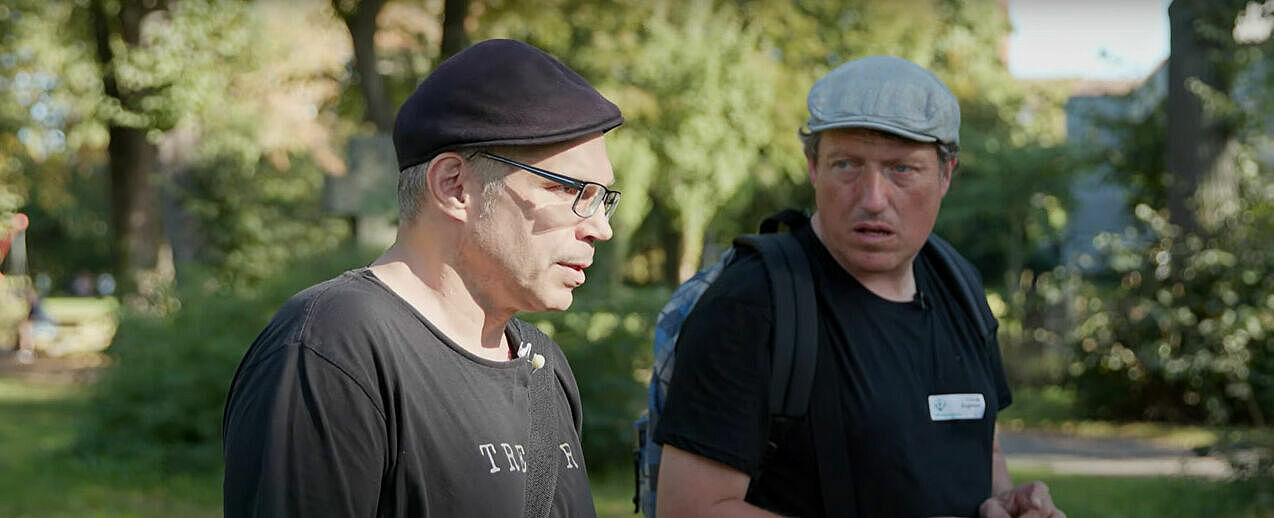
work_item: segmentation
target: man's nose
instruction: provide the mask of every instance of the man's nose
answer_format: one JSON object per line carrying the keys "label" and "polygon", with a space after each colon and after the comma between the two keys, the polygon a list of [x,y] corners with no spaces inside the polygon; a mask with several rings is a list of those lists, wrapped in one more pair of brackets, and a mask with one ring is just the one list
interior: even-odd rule
{"label": "man's nose", "polygon": [[860,201],[861,208],[872,213],[878,213],[884,211],[888,206],[888,195],[889,181],[884,172],[876,168],[871,168],[864,177]]}
{"label": "man's nose", "polygon": [[584,220],[578,229],[580,239],[592,241],[607,241],[613,237],[613,230],[609,223],[609,218],[606,216],[604,208],[600,208],[592,215]]}

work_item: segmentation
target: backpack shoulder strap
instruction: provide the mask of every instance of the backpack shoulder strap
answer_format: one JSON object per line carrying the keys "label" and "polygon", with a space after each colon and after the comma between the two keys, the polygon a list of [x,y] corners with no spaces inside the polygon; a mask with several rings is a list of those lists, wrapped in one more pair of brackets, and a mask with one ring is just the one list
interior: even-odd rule
{"label": "backpack shoulder strap", "polygon": [[794,230],[809,223],[810,216],[804,212],[796,209],[789,208],[775,213],[763,220],[760,226],[760,234],[770,234],[778,232],[780,224],[786,225],[789,229]]}
{"label": "backpack shoulder strap", "polygon": [[750,248],[759,252],[769,275],[774,312],[772,365],[769,398],[770,414],[780,417],[800,417],[807,414],[817,356],[817,342],[818,322],[816,297],[808,259],[799,241],[791,233],[745,234],[733,240],[735,245]]}
{"label": "backpack shoulder strap", "polygon": [[[827,516],[841,515],[857,504],[851,475],[849,453],[844,441],[845,417],[836,399],[831,397],[813,397],[812,390],[817,359],[818,337],[818,316],[817,297],[808,258],[798,240],[791,234],[743,235],[735,241],[736,246],[744,245],[760,250],[770,276],[775,314],[773,337],[774,346],[770,390],[770,411],[773,418],[784,419],[817,415],[818,422],[812,427],[823,512]],[[778,215],[766,220],[762,227],[763,233]],[[791,221],[783,220],[786,225],[796,228]]]}
{"label": "backpack shoulder strap", "polygon": [[985,291],[980,276],[970,263],[957,252],[953,246],[935,234],[930,234],[923,250],[928,253],[935,268],[942,278],[955,281],[954,292],[973,323],[980,339],[984,344],[988,342],[998,325],[986,301]]}

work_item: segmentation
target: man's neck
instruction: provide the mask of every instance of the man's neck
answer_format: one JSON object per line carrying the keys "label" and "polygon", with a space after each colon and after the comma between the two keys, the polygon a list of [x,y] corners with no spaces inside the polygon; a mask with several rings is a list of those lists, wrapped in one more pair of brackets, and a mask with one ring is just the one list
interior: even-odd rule
{"label": "man's neck", "polygon": [[399,240],[372,263],[370,270],[396,294],[414,308],[440,331],[464,349],[482,358],[498,361],[510,360],[513,354],[504,332],[515,312],[495,310],[486,302],[483,294],[474,292],[474,284],[466,283],[455,262],[439,255],[439,251],[449,249],[435,242],[430,246],[413,246],[400,236]]}
{"label": "man's neck", "polygon": [[815,217],[811,219],[812,229],[819,240],[841,267],[872,293],[887,300],[895,302],[908,302],[915,298],[917,290],[913,268],[914,258],[907,261],[896,270],[884,271],[869,271],[857,268],[835,248],[826,243],[819,219]]}

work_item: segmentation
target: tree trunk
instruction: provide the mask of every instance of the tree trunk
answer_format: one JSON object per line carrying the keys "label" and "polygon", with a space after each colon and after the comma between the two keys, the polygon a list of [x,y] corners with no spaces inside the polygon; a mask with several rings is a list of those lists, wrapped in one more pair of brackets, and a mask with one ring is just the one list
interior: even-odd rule
{"label": "tree trunk", "polygon": [[1011,237],[1005,242],[1004,261],[1005,300],[1014,301],[1021,287],[1020,283],[1025,265],[1027,237],[1025,226],[1025,214],[1010,219],[1007,234]]}
{"label": "tree trunk", "polygon": [[[1232,174],[1227,174],[1228,165],[1225,159],[1231,146],[1230,130],[1224,122],[1206,112],[1200,96],[1190,90],[1190,83],[1198,81],[1220,92],[1227,92],[1229,86],[1211,58],[1223,51],[1216,42],[1201,38],[1194,26],[1210,7],[1201,2],[1175,1],[1169,6],[1170,26],[1170,58],[1168,63],[1167,140],[1168,207],[1170,220],[1188,231],[1198,231],[1200,215],[1207,219],[1222,207],[1230,190],[1225,184],[1233,184]],[[1199,196],[1202,186],[1207,186],[1208,196]]]}
{"label": "tree trunk", "polygon": [[392,132],[394,121],[393,109],[390,105],[383,78],[378,70],[375,45],[376,19],[379,12],[384,5],[385,0],[365,0],[358,2],[352,12],[341,8],[339,0],[333,0],[333,5],[346,25],[352,39],[354,54],[354,65],[366,106],[366,120],[374,124],[378,132],[388,134]]}
{"label": "tree trunk", "polygon": [[707,224],[706,215],[702,216],[690,213],[683,213],[683,226],[681,230],[681,239],[677,262],[678,284],[685,282],[698,271],[701,261]]}
{"label": "tree trunk", "polygon": [[[156,146],[146,139],[146,128],[125,127],[108,120],[111,217],[110,221],[113,233],[113,256],[114,268],[119,275],[120,291],[127,293],[136,289],[139,274],[155,268],[158,263],[162,229],[154,187],[151,181],[151,175],[155,165]],[[110,46],[112,22],[100,0],[92,3],[94,37],[99,62],[102,67],[104,89],[107,96],[115,99],[124,110],[139,112],[137,94],[120,89],[114,66],[114,55]],[[134,2],[124,2],[120,7],[118,18],[119,35],[127,46],[134,47],[141,45],[141,23],[146,11]]]}
{"label": "tree trunk", "polygon": [[442,35],[439,62],[448,58],[469,46],[469,40],[464,24],[468,11],[470,0],[445,0]]}

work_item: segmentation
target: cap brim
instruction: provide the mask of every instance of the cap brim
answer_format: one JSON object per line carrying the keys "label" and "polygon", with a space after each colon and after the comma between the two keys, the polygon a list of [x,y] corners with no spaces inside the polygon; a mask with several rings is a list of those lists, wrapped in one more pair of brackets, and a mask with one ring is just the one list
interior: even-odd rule
{"label": "cap brim", "polygon": [[877,130],[900,136],[914,141],[927,143],[938,142],[937,138],[933,136],[921,134],[896,126],[878,122],[870,121],[839,121],[819,124],[809,124],[808,126],[811,133],[819,132],[831,129],[860,128],[864,128]]}

